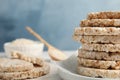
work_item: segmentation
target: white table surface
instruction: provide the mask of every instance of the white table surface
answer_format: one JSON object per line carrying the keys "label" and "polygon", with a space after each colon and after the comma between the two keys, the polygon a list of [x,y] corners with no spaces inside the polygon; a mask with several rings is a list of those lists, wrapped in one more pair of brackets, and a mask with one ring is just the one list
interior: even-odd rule
{"label": "white table surface", "polygon": [[[52,68],[52,71],[50,75],[42,77],[41,79],[32,79],[32,80],[64,80],[60,78],[60,76],[58,75],[58,73],[57,73],[57,68],[56,65],[51,64],[53,68]],[[51,61],[50,57],[48,56],[47,52],[43,52],[43,57],[49,62],[51,63],[50,61]],[[76,51],[63,51],[66,55],[69,56],[75,53]],[[5,53],[4,52],[0,52],[0,57],[4,57],[5,56]],[[53,69],[54,68],[54,69]]]}

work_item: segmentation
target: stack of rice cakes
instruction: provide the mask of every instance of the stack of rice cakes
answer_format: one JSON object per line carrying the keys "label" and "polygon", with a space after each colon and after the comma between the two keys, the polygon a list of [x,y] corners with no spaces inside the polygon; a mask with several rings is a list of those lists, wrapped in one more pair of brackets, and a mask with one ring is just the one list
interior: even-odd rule
{"label": "stack of rice cakes", "polygon": [[22,80],[31,79],[38,78],[40,77],[48,74],[50,70],[50,66],[49,63],[48,63],[42,59],[40,58],[32,57],[20,54],[21,53],[14,52],[12,53],[11,54],[11,58],[13,59],[7,58],[0,58],[0,80]]}
{"label": "stack of rice cakes", "polygon": [[82,20],[80,25],[81,27],[76,28],[74,34],[74,39],[77,41],[82,43],[82,47],[78,50],[78,73],[81,75],[92,77],[105,78],[120,78],[120,12],[96,12],[92,13],[89,13],[87,17],[87,20]]}

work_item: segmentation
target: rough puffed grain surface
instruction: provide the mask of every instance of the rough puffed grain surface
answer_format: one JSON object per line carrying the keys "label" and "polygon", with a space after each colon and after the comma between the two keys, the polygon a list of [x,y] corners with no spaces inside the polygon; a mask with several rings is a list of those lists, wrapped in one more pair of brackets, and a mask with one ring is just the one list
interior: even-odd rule
{"label": "rough puffed grain surface", "polygon": [[6,72],[2,73],[1,71],[0,75],[0,79],[5,80],[13,80],[20,79],[21,80],[26,79],[30,79],[39,77],[45,75],[49,73],[50,67],[48,63],[45,63],[44,66],[40,67],[39,66],[35,66],[32,70],[21,72]]}
{"label": "rough puffed grain surface", "polygon": [[90,44],[84,43],[86,44],[82,44],[82,48],[81,49],[93,51],[99,51],[112,52],[120,52],[120,44]]}
{"label": "rough puffed grain surface", "polygon": [[108,53],[110,52],[100,52],[94,51],[90,51],[79,49],[78,52],[78,57],[83,58],[97,60],[101,60],[114,61],[118,61],[119,60],[120,62],[120,53],[114,53],[116,52],[110,53],[112,52]]}
{"label": "rough puffed grain surface", "polygon": [[78,27],[76,28],[75,29],[74,35],[76,36],[81,35],[120,35],[120,28],[112,27]]}
{"label": "rough puffed grain surface", "polygon": [[96,68],[101,69],[108,69],[119,70],[120,68],[120,61],[112,61],[98,60],[93,60],[89,59],[81,58],[78,57],[78,64],[86,67]]}
{"label": "rough puffed grain surface", "polygon": [[115,12],[111,11],[107,11],[105,12],[95,12],[89,13],[87,18],[90,19],[120,19],[120,12],[117,12],[113,11]]}
{"label": "rough puffed grain surface", "polygon": [[14,51],[14,52],[11,53],[11,58],[17,59],[24,60],[31,63],[36,64],[40,66],[43,66],[44,64],[44,60],[41,58],[33,57],[25,55],[24,55],[19,52]]}
{"label": "rough puffed grain surface", "polygon": [[33,68],[33,64],[22,60],[15,59],[1,58],[0,59],[0,72],[17,72],[31,70]]}
{"label": "rough puffed grain surface", "polygon": [[[89,68],[81,66],[78,66],[78,73],[81,75],[91,77],[103,78],[120,78],[120,70],[107,70],[101,69]],[[113,80],[114,80],[115,79],[113,79]]]}
{"label": "rough puffed grain surface", "polygon": [[90,20],[82,20],[80,24],[81,27],[114,27],[112,26],[116,27],[120,27],[120,19],[92,19]]}
{"label": "rough puffed grain surface", "polygon": [[92,35],[94,36],[73,36],[74,40],[75,40],[82,43],[111,43],[116,44],[120,43],[120,36],[100,36],[102,35],[98,36]]}

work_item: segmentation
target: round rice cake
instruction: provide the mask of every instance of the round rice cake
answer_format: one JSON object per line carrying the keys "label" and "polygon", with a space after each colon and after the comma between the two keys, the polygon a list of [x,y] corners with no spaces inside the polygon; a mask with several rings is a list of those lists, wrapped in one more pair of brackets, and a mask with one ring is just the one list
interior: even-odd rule
{"label": "round rice cake", "polygon": [[111,52],[120,52],[120,44],[90,44],[84,43],[86,44],[82,44],[82,48],[81,49],[93,51],[98,51]]}
{"label": "round rice cake", "polygon": [[120,27],[120,19],[92,19],[90,20],[82,20],[80,24],[81,27],[114,27],[112,26],[116,27]]}
{"label": "round rice cake", "polygon": [[50,69],[50,65],[48,63],[44,63],[44,65],[42,67],[38,66],[34,66],[34,68],[32,70],[20,72],[1,72],[0,75],[0,79],[10,80],[23,79],[31,79],[35,78],[40,77],[49,73]]}
{"label": "round rice cake", "polygon": [[115,52],[111,53],[113,52],[102,52],[94,51],[90,51],[79,49],[78,52],[78,57],[83,58],[97,60],[101,60],[114,61],[120,61],[120,53],[118,52],[119,53]]}
{"label": "round rice cake", "polygon": [[[110,79],[114,78],[120,78],[120,70],[111,70],[99,69],[91,68],[80,66],[78,66],[78,74],[85,76],[91,77],[102,78],[112,78]],[[113,79],[113,80],[114,80],[115,79]]]}
{"label": "round rice cake", "polygon": [[18,59],[26,61],[31,63],[36,64],[40,66],[43,66],[44,65],[44,61],[41,57],[37,58],[39,57],[33,57],[26,55],[24,55],[19,52],[14,51],[14,52],[11,53],[11,58],[16,59]]}
{"label": "round rice cake", "polygon": [[22,60],[15,59],[1,58],[0,59],[0,72],[18,72],[30,70],[33,68],[33,64]]}
{"label": "round rice cake", "polygon": [[96,68],[101,69],[107,69],[120,70],[120,61],[112,61],[98,60],[93,60],[89,59],[81,58],[78,57],[78,64],[86,67]]}
{"label": "round rice cake", "polygon": [[102,12],[92,12],[88,14],[87,19],[120,19],[120,12],[118,11],[104,11]]}
{"label": "round rice cake", "polygon": [[76,28],[75,29],[74,34],[75,36],[86,35],[105,35],[103,36],[110,35],[120,35],[120,28],[112,27],[78,27]]}
{"label": "round rice cake", "polygon": [[74,40],[75,40],[82,43],[110,43],[108,44],[112,43],[115,44],[119,44],[120,42],[120,36],[106,36],[102,35],[104,36],[98,35],[99,36],[94,35],[92,36],[73,36]]}

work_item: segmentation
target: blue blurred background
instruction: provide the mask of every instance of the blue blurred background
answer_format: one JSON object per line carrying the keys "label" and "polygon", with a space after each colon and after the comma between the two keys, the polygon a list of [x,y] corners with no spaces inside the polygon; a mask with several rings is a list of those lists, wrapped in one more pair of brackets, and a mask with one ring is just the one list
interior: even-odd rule
{"label": "blue blurred background", "polygon": [[25,30],[25,26],[27,25],[32,27],[37,32],[45,39],[50,43],[62,50],[73,50],[77,49],[80,45],[80,44],[76,42],[72,39],[72,35],[76,26],[79,26],[80,20],[85,19],[87,14],[87,13],[91,12],[102,11],[120,10],[120,0],[104,0],[106,1],[98,0],[94,0],[90,1],[86,0],[0,0],[0,51],[3,51],[3,44],[6,42],[11,41],[17,38],[23,38],[21,37],[37,40],[32,36]]}

